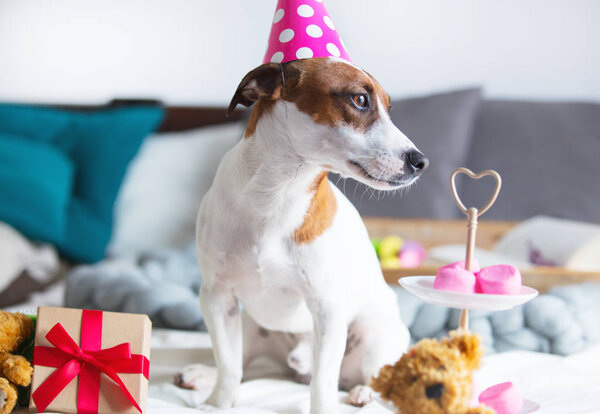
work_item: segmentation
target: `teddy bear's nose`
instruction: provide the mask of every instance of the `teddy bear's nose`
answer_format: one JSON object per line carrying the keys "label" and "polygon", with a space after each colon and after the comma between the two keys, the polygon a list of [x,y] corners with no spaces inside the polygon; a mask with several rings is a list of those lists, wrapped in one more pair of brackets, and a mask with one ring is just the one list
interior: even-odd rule
{"label": "teddy bear's nose", "polygon": [[439,383],[427,387],[425,391],[427,399],[439,399],[442,395],[444,388],[443,384]]}

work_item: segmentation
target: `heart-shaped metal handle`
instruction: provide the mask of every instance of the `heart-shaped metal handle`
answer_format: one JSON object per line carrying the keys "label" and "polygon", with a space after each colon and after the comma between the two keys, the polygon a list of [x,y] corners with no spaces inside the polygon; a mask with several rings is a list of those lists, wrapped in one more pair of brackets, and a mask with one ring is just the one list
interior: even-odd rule
{"label": "heart-shaped metal handle", "polygon": [[473,179],[480,179],[486,176],[492,176],[496,181],[496,187],[489,201],[480,209],[478,211],[477,215],[478,217],[485,213],[495,202],[501,189],[502,181],[501,177],[498,172],[491,170],[486,170],[476,174],[466,168],[461,167],[453,171],[451,178],[451,187],[453,196],[459,208],[464,214],[468,214],[468,209],[461,200],[458,194],[456,184],[456,176],[462,173]]}

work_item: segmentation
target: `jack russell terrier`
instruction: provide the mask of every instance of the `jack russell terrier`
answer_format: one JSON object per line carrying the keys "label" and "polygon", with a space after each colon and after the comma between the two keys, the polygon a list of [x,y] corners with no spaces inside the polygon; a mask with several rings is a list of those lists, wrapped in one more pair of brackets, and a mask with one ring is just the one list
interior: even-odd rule
{"label": "jack russell terrier", "polygon": [[[300,379],[310,381],[311,414],[332,414],[338,412],[338,388],[350,390],[349,399],[352,404],[364,404],[371,398],[367,382],[383,365],[396,361],[408,347],[409,333],[401,321],[396,295],[385,282],[374,250],[358,212],[342,193],[328,181],[327,172],[332,171],[380,190],[390,190],[405,187],[416,181],[429,162],[392,122],[389,115],[389,97],[372,76],[344,60],[325,57],[291,61],[283,64],[267,63],[249,72],[241,82],[229,106],[229,113],[239,104],[246,106],[254,105],[243,139],[226,154],[219,167],[213,184],[202,202],[197,221],[197,253],[204,280],[200,293],[201,307],[212,342],[217,367],[216,384],[206,403],[223,408],[235,406],[244,367],[258,356],[271,356],[286,363],[297,372]],[[206,371],[201,366],[195,365],[185,369],[176,379],[180,386],[195,388]]]}

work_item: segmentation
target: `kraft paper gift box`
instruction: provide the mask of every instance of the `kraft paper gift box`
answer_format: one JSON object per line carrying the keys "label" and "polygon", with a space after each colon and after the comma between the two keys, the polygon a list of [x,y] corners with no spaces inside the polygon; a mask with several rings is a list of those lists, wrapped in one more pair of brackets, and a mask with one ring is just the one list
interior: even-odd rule
{"label": "kraft paper gift box", "polygon": [[33,360],[34,371],[31,388],[30,410],[34,412],[91,413],[146,413],[151,333],[151,321],[144,315],[46,307],[38,307]]}

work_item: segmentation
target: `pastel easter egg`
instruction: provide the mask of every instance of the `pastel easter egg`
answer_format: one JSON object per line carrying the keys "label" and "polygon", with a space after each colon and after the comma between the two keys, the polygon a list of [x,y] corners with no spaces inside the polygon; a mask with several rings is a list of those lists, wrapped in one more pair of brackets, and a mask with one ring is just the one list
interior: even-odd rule
{"label": "pastel easter egg", "polygon": [[385,257],[381,259],[380,263],[382,268],[400,268],[401,266],[400,262],[398,258],[394,256],[390,256],[392,257]]}
{"label": "pastel easter egg", "polygon": [[406,241],[403,246],[399,254],[399,259],[402,267],[409,268],[414,268],[418,267],[422,264],[425,259],[426,255],[426,251],[424,247],[419,243],[415,241]]}
{"label": "pastel easter egg", "polygon": [[379,257],[383,259],[384,258],[393,257],[391,256],[397,257],[398,253],[401,249],[403,245],[403,239],[397,236],[388,236],[382,239],[380,243],[379,250]]}
{"label": "pastel easter egg", "polygon": [[371,242],[375,250],[378,257],[380,257],[380,249],[381,239],[377,238],[371,238]]}

